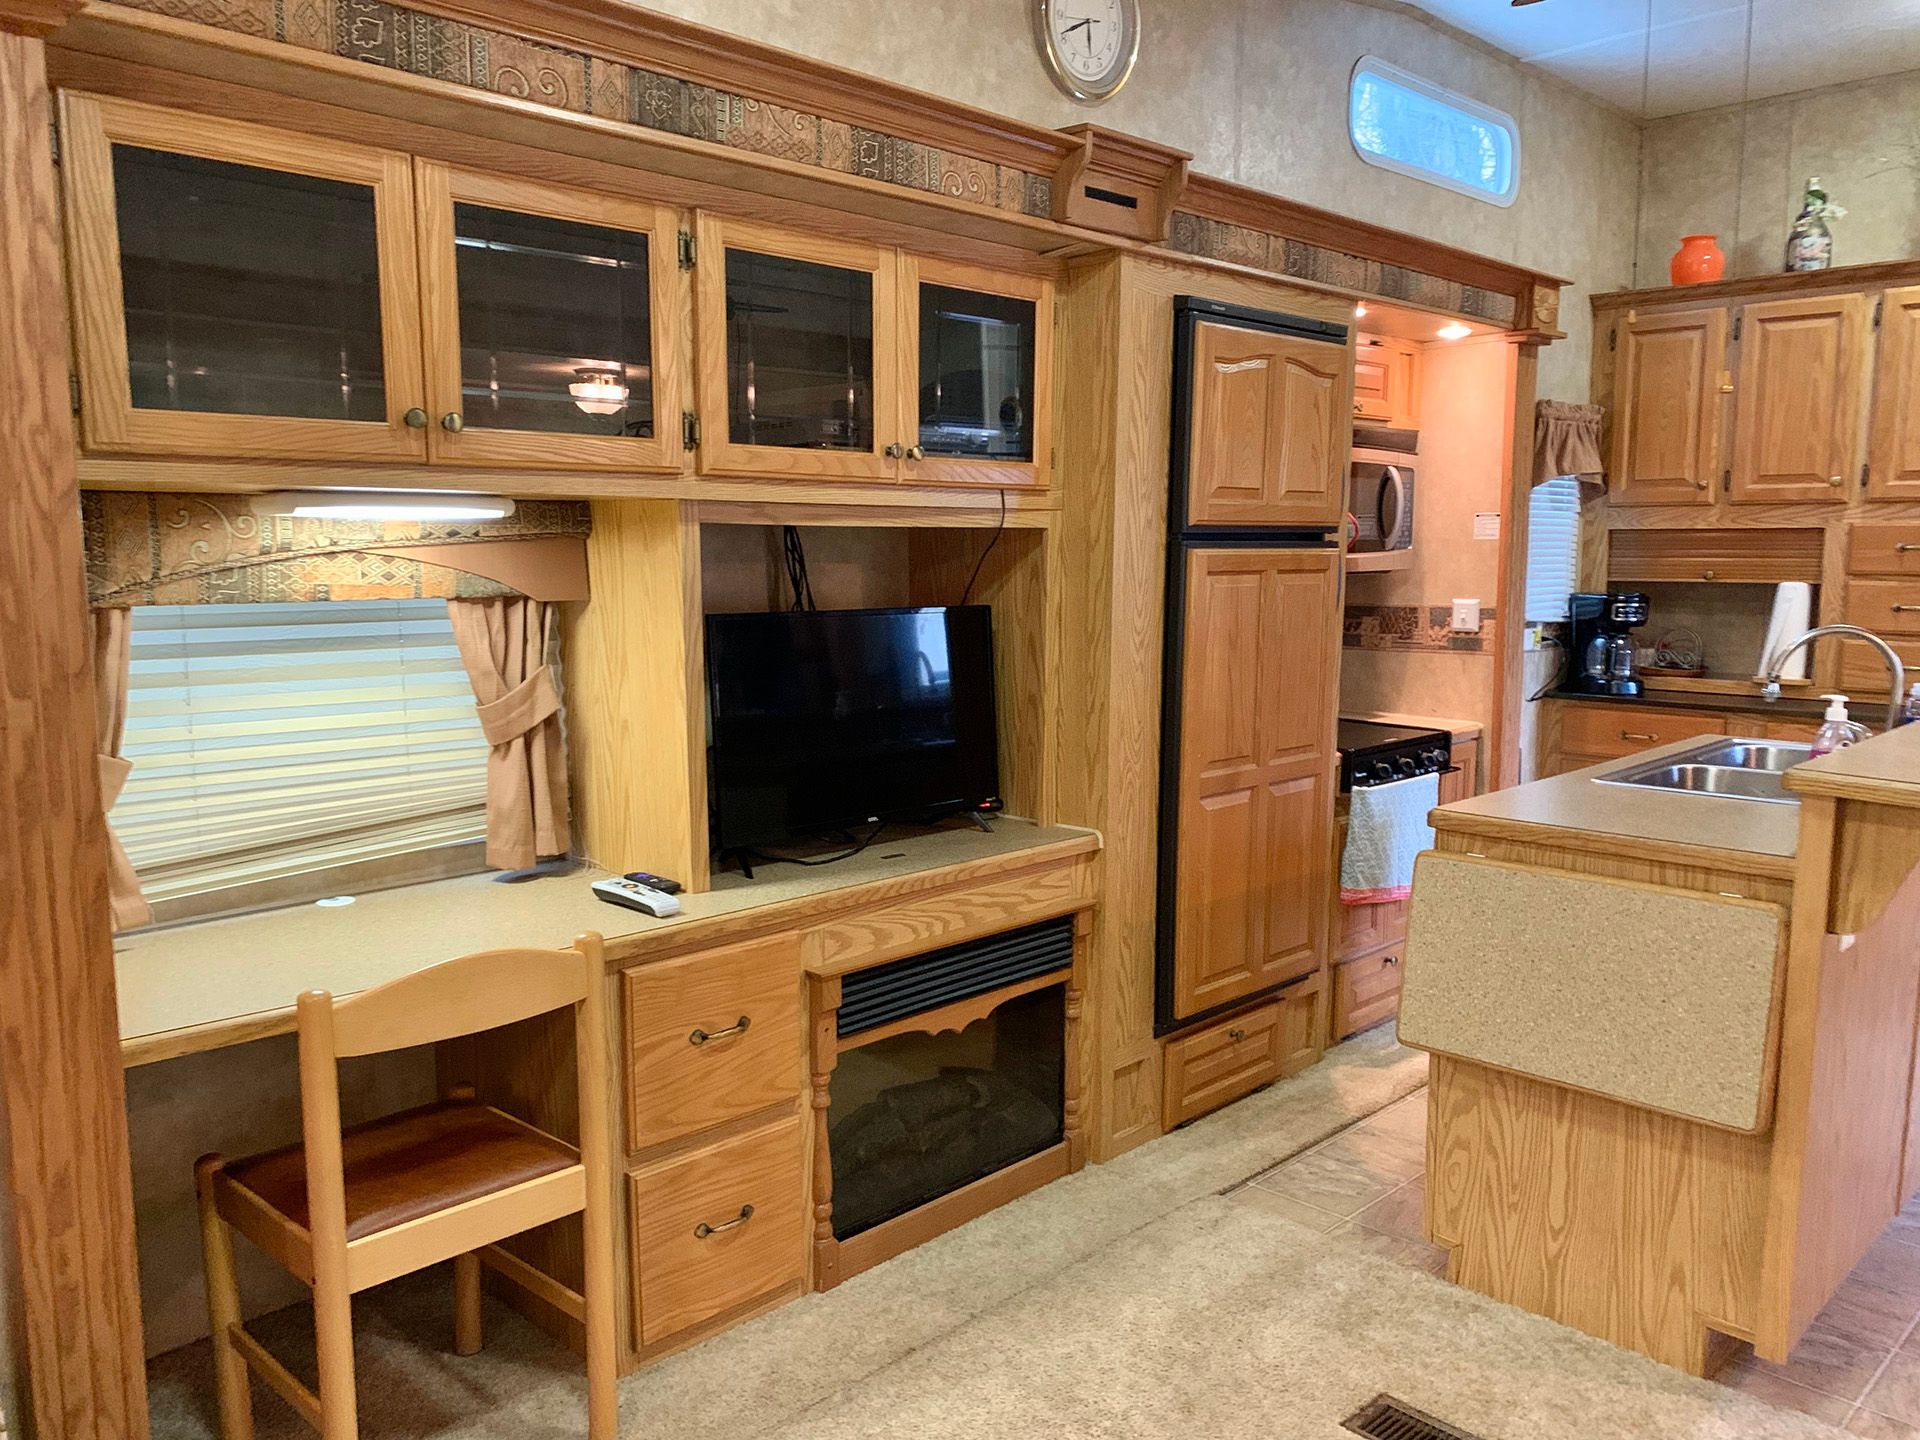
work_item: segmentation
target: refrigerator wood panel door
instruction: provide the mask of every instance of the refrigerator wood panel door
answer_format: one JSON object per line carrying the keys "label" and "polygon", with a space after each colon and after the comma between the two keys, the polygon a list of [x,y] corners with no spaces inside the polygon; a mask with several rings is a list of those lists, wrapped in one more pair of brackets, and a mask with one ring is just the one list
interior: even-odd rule
{"label": "refrigerator wood panel door", "polygon": [[1336,527],[1344,514],[1344,477],[1350,421],[1345,408],[1351,352],[1344,345],[1203,319],[1195,326],[1191,365],[1191,426],[1187,463],[1187,518],[1192,525]]}
{"label": "refrigerator wood panel door", "polygon": [[1175,1015],[1188,1017],[1314,972],[1325,955],[1332,813],[1334,683],[1338,638],[1338,552],[1323,549],[1199,549],[1186,552],[1180,722],[1173,995]]}

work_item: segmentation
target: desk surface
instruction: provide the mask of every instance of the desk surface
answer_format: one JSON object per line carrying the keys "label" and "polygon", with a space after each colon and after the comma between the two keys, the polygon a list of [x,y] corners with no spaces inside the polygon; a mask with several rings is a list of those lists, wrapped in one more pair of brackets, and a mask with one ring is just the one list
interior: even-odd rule
{"label": "desk surface", "polygon": [[597,900],[588,887],[608,872],[592,869],[508,885],[484,873],[361,895],[353,905],[331,908],[311,904],[123,936],[115,944],[120,1030],[124,1063],[138,1065],[292,1031],[294,996],[306,989],[325,989],[341,997],[472,951],[513,947],[559,947],[589,929],[606,937],[609,961],[623,965],[805,921],[813,916],[1099,848],[1097,832],[1002,817],[990,835],[969,826],[911,835],[829,866],[766,865],[752,882],[737,874],[719,875],[709,893],[682,896],[682,913],[662,920]]}

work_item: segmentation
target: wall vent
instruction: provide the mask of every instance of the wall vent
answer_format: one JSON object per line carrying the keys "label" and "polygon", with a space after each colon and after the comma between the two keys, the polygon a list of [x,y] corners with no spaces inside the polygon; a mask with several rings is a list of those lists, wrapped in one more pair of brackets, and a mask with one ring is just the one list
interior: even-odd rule
{"label": "wall vent", "polygon": [[852,973],[843,977],[841,1005],[837,1013],[837,1034],[842,1037],[856,1035],[906,1017],[1070,967],[1073,962],[1074,920],[1066,916]]}

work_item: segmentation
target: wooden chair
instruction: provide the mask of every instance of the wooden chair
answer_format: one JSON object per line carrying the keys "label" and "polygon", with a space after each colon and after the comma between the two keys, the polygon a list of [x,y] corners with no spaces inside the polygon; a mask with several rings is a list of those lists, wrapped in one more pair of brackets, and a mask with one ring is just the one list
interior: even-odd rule
{"label": "wooden chair", "polygon": [[[500,949],[455,959],[337,1002],[325,991],[304,992],[296,1001],[303,1144],[235,1162],[210,1154],[195,1164],[223,1440],[251,1440],[250,1368],[328,1440],[358,1436],[350,1303],[353,1293],[450,1258],[455,1263],[455,1350],[467,1355],[481,1348],[480,1251],[511,1235],[574,1213],[583,1213],[584,1295],[550,1285],[547,1297],[585,1325],[590,1440],[615,1440],[617,1425],[611,1138],[609,1130],[602,938],[590,932],[565,950]],[[453,1039],[568,1007],[574,1010],[581,1143],[577,1148],[457,1091],[454,1098],[341,1132],[337,1061]],[[317,1395],[302,1384],[243,1327],[230,1238],[236,1228],[313,1290],[319,1382]]]}

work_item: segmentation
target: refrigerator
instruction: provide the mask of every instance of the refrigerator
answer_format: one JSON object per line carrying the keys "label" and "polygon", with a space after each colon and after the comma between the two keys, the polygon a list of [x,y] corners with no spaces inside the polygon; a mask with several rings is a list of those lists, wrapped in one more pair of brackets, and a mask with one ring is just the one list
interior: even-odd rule
{"label": "refrigerator", "polygon": [[1351,354],[1347,324],[1183,296],[1175,298],[1163,678],[1156,940],[1155,1034],[1164,1035],[1235,1010],[1319,973],[1326,954],[1330,897],[1343,527],[1350,441]]}

